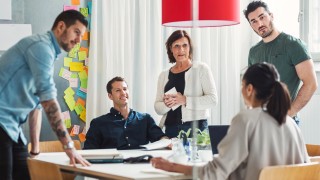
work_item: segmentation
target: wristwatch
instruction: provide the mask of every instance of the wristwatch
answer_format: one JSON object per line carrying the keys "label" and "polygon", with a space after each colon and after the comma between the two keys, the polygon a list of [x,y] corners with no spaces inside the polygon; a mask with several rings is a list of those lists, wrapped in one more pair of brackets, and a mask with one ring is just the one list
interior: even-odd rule
{"label": "wristwatch", "polygon": [[63,148],[66,149],[70,149],[74,148],[74,142],[73,141],[69,141],[67,144],[63,145]]}

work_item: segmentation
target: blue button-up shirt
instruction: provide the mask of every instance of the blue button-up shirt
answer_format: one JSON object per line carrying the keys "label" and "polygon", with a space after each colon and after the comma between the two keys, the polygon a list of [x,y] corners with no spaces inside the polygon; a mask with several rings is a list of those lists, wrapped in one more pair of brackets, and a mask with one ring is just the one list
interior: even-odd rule
{"label": "blue button-up shirt", "polygon": [[111,108],[109,113],[94,119],[90,122],[90,127],[86,135],[86,140],[84,144],[84,149],[104,149],[108,148],[127,149],[134,149],[141,148],[140,145],[148,144],[150,141],[153,142],[158,140],[165,135],[160,128],[156,125],[154,120],[149,114],[136,112],[131,109],[129,115],[127,119],[123,119],[123,116],[115,108]]}
{"label": "blue button-up shirt", "polygon": [[26,145],[26,139],[22,132],[21,125],[26,122],[29,113],[38,106],[40,102],[50,100],[56,98],[57,92],[53,78],[53,72],[54,62],[57,57],[57,55],[61,53],[60,47],[52,31],[48,31],[46,34],[29,36],[21,40],[16,44],[5,52],[0,58],[0,125],[13,141],[18,142],[19,137],[20,135],[22,140]]}

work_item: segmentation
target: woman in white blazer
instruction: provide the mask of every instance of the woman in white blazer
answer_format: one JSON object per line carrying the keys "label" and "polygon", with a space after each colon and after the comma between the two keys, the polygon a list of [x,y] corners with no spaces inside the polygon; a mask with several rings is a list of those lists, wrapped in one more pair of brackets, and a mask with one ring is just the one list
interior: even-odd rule
{"label": "woman in white blazer", "polygon": [[210,69],[206,64],[199,62],[192,61],[192,45],[190,37],[185,30],[177,30],[171,34],[166,43],[166,45],[169,62],[174,64],[171,68],[164,71],[159,75],[156,98],[154,106],[155,110],[159,115],[163,115],[159,126],[161,127],[165,126],[165,134],[171,138],[177,136],[180,130],[186,131],[192,127],[192,121],[198,122],[198,127],[201,131],[207,128],[207,119],[209,115],[209,109],[217,104],[217,93],[213,77]]}

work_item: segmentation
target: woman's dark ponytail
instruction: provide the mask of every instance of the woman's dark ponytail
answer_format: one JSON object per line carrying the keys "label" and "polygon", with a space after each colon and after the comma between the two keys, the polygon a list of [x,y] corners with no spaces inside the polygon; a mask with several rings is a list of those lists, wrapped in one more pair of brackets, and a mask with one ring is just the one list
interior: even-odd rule
{"label": "woman's dark ponytail", "polygon": [[249,67],[243,76],[243,80],[245,81],[246,85],[252,84],[256,92],[255,98],[261,101],[263,106],[266,104],[267,111],[280,125],[285,123],[287,113],[290,108],[291,104],[290,96],[287,88],[285,84],[281,83],[279,80],[279,75],[274,65],[267,63],[258,63]]}
{"label": "woman's dark ponytail", "polygon": [[270,115],[276,119],[279,124],[280,125],[286,122],[286,119],[287,113],[291,106],[291,102],[288,90],[285,84],[281,82],[277,81],[275,81],[273,90],[271,95],[267,104],[267,111]]}

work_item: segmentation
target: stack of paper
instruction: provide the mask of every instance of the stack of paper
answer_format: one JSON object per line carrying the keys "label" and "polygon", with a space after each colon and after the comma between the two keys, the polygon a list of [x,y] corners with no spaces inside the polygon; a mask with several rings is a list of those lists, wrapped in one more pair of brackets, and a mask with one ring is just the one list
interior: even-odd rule
{"label": "stack of paper", "polygon": [[168,147],[171,143],[171,139],[161,139],[161,140],[151,143],[144,145],[142,145],[140,146],[146,148],[146,150],[150,150],[163,149]]}
{"label": "stack of paper", "polygon": [[[174,86],[173,88],[166,92],[165,94],[168,95],[176,95],[177,93],[176,89]],[[172,111],[173,111],[179,107],[181,105],[176,105],[172,107],[171,106]]]}

